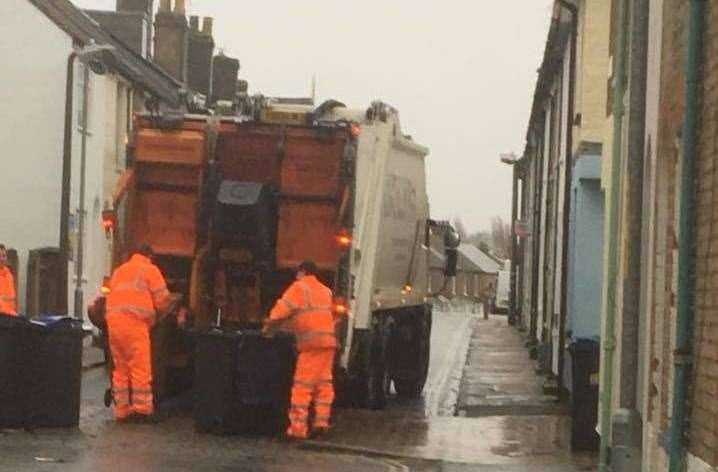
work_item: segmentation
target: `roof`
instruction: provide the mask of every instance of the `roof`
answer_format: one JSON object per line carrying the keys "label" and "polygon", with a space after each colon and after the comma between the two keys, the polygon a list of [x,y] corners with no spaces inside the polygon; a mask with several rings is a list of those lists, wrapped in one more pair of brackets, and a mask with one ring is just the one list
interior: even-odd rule
{"label": "roof", "polygon": [[468,260],[472,267],[464,267],[464,269],[472,270],[492,274],[498,273],[501,268],[497,262],[484,252],[472,244],[462,243],[458,249],[462,256]]}
{"label": "roof", "polygon": [[114,47],[113,55],[116,59],[116,68],[120,74],[132,81],[143,86],[147,92],[174,108],[181,106],[181,101],[179,92],[184,86],[155,64],[133,51],[123,43],[106,31],[94,20],[78,8],[70,0],[28,0],[60,28],[74,39],[82,44],[88,44],[92,41],[99,45],[109,45]]}

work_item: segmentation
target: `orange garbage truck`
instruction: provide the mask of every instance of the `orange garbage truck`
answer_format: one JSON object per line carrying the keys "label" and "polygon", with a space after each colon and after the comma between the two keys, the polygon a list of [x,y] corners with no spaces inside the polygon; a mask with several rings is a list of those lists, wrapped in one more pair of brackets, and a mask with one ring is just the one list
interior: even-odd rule
{"label": "orange garbage truck", "polygon": [[[275,301],[294,278],[296,269],[303,260],[315,261],[322,281],[334,291],[334,309],[348,314],[337,328],[340,345],[335,367],[339,395],[363,407],[382,408],[392,385],[401,397],[416,397],[421,393],[428,371],[432,317],[429,269],[429,246],[438,234],[444,234],[445,249],[451,257],[459,241],[450,225],[430,219],[425,172],[427,149],[402,132],[398,111],[386,104],[374,101],[367,109],[353,110],[334,100],[315,106],[257,97],[250,110],[236,116],[191,115],[175,116],[149,115],[136,117],[128,152],[129,166],[115,190],[112,219],[115,259],[122,262],[130,248],[142,243],[151,245],[171,291],[183,294],[189,313],[186,326],[170,336],[176,337],[169,364],[179,369],[192,362],[192,351],[183,346],[182,331],[215,328],[242,330],[259,329]],[[456,256],[447,258],[446,276],[453,274]]]}

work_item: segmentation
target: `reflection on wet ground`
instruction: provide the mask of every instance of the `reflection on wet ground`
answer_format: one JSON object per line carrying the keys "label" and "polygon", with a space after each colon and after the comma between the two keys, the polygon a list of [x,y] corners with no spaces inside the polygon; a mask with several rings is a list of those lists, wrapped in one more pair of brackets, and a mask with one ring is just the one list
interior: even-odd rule
{"label": "reflection on wet ground", "polygon": [[[107,471],[111,470],[154,471],[164,470],[183,471],[326,471],[359,472],[416,470],[422,472],[520,472],[572,472],[592,469],[593,456],[571,455],[568,450],[569,421],[552,400],[542,395],[540,385],[519,335],[500,317],[485,321],[466,313],[436,313],[434,320],[430,373],[424,397],[414,402],[402,402],[392,399],[386,411],[337,410],[334,431],[321,440],[299,444],[272,437],[219,437],[195,433],[189,413],[184,412],[159,425],[120,425],[111,420],[110,411],[102,405],[102,395],[107,385],[106,373],[101,369],[89,370],[83,377],[81,429],[77,430],[46,430],[34,432],[0,432],[0,471]],[[464,417],[451,416],[456,412]]]}

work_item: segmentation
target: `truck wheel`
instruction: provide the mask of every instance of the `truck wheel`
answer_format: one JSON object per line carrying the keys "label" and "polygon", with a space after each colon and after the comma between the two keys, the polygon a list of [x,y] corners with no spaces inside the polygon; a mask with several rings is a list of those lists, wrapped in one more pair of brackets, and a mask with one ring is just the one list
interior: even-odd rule
{"label": "truck wheel", "polygon": [[398,375],[393,378],[395,390],[401,399],[414,399],[419,398],[422,392],[427,378],[430,358],[430,339],[432,316],[431,309],[426,307],[421,323],[417,323],[412,330],[411,342],[414,346],[402,346],[409,352],[413,352],[415,356],[414,366],[409,373],[404,370],[404,375]]}

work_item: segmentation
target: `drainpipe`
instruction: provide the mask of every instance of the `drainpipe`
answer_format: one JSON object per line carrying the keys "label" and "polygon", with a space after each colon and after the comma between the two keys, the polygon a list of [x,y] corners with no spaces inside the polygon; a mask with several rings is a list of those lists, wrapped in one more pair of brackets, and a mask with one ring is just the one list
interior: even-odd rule
{"label": "drainpipe", "polygon": [[567,0],[558,0],[561,7],[569,11],[571,18],[570,60],[569,83],[568,93],[569,97],[567,114],[566,145],[563,220],[563,230],[561,286],[560,314],[559,327],[559,346],[558,351],[559,359],[558,366],[559,392],[564,392],[563,385],[564,377],[563,368],[565,360],[564,350],[567,313],[568,287],[567,288],[569,261],[569,244],[572,176],[573,162],[573,127],[575,112],[576,55],[578,31],[578,7]]}
{"label": "drainpipe", "polygon": [[617,269],[619,254],[619,200],[621,196],[620,179],[622,145],[625,83],[625,52],[626,38],[627,0],[617,0],[616,29],[617,33],[614,56],[615,61],[614,76],[613,113],[613,141],[611,165],[611,179],[609,217],[607,266],[606,275],[607,291],[605,321],[605,335],[602,343],[603,355],[602,376],[601,380],[600,425],[601,437],[599,459],[599,472],[609,472],[609,464],[611,416],[615,341],[616,281],[618,273]]}
{"label": "drainpipe", "polygon": [[630,59],[627,67],[629,108],[627,117],[626,192],[624,206],[626,210],[626,241],[624,246],[626,266],[623,282],[621,334],[620,387],[619,409],[613,414],[611,431],[612,441],[612,452],[611,467],[614,472],[642,470],[642,418],[638,410],[639,378],[639,348],[641,321],[642,266],[643,210],[643,178],[645,134],[646,86],[648,39],[648,0],[632,0],[630,16]]}
{"label": "drainpipe", "polygon": [[71,181],[72,159],[72,137],[74,90],[74,66],[77,55],[74,51],[69,54],[67,61],[66,82],[66,95],[63,147],[62,180],[61,193],[60,224],[59,245],[62,268],[59,275],[59,286],[64,288],[60,290],[59,311],[67,313],[67,295],[69,263],[69,241],[68,237]]}
{"label": "drainpipe", "polygon": [[518,208],[518,170],[517,172],[518,161],[514,160],[512,167],[512,196],[511,247],[510,288],[510,304],[508,318],[508,323],[512,325],[516,324],[517,298],[517,285],[516,281],[517,267],[518,262],[517,258],[518,254],[516,231],[516,223]]}
{"label": "drainpipe", "polygon": [[82,125],[79,198],[77,252],[75,260],[75,276],[74,307],[74,315],[83,320],[84,315],[83,286],[84,268],[84,251],[85,219],[86,169],[88,121],[89,84],[90,74],[89,65],[85,64],[83,68],[83,99]]}
{"label": "drainpipe", "polygon": [[672,418],[670,432],[670,472],[681,472],[685,455],[684,434],[686,415],[687,386],[692,357],[691,340],[691,327],[693,323],[694,313],[693,297],[694,293],[693,241],[694,233],[694,193],[695,163],[697,155],[698,81],[700,58],[700,40],[702,33],[703,0],[690,0],[689,6],[685,104],[682,144],[683,150],[681,172],[680,213],[679,218],[677,320],[676,335],[676,349],[674,353],[674,362],[675,370],[673,386]]}

